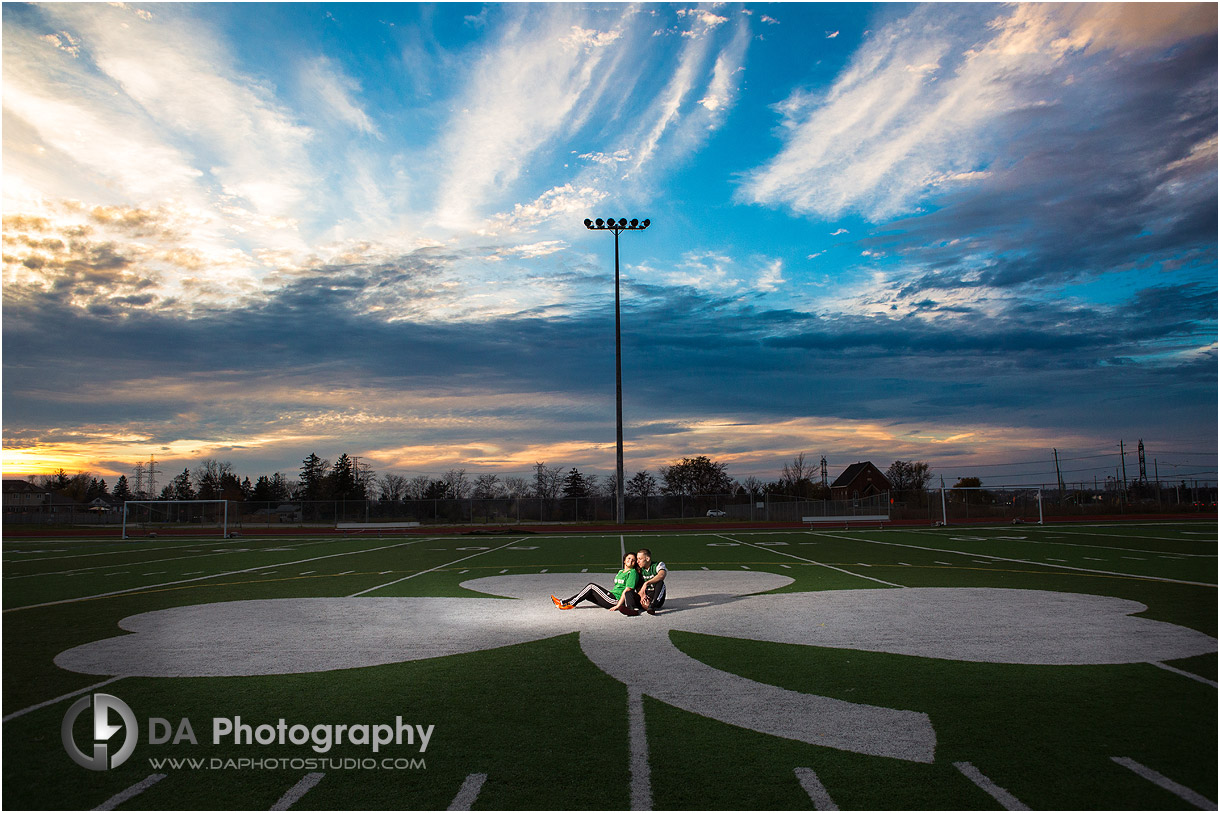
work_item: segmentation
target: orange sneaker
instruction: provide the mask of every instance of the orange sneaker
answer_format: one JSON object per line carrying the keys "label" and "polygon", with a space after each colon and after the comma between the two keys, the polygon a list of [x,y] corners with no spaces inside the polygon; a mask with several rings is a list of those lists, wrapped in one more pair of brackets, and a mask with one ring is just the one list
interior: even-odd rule
{"label": "orange sneaker", "polygon": [[569,610],[574,609],[574,605],[567,604],[557,598],[553,595],[551,595],[551,599],[558,608],[562,610]]}

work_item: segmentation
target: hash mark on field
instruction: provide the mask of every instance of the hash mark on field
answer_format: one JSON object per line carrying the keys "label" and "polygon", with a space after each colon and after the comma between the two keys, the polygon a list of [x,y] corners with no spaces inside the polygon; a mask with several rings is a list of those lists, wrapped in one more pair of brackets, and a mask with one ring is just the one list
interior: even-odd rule
{"label": "hash mark on field", "polygon": [[1125,556],[1121,558],[1132,560],[1142,561],[1146,561],[1145,559],[1140,557],[1135,557]]}
{"label": "hash mark on field", "polygon": [[969,762],[954,762],[954,766],[971,781],[993,798],[1006,810],[1029,810],[1030,808],[1024,804],[1009,792],[999,787]]}
{"label": "hash mark on field", "polygon": [[1216,803],[1196,792],[1174,781],[1130,758],[1122,757],[1110,757],[1113,761],[1170,792],[1187,802],[1203,810],[1213,810],[1217,807]]}
{"label": "hash mark on field", "polygon": [[743,569],[749,570],[751,569],[747,566],[745,565],[741,565],[739,566]]}
{"label": "hash mark on field", "polygon": [[143,575],[161,575],[167,572],[165,571],[159,571],[155,572],[151,572],[142,574]]}
{"label": "hash mark on field", "polygon": [[871,567],[871,565],[864,563],[857,562],[856,564],[863,567]]}
{"label": "hash mark on field", "polygon": [[138,795],[167,776],[168,775],[154,773],[139,782],[120,792],[98,806],[93,810],[106,811],[113,810],[121,804]]}
{"label": "hash mark on field", "polygon": [[828,810],[835,811],[839,808],[813,770],[806,767],[796,767],[794,771],[794,775],[813,803],[815,810]]}
{"label": "hash mark on field", "polygon": [[547,573],[548,571],[547,569],[544,569],[540,570],[540,573]]}
{"label": "hash mark on field", "polygon": [[351,574],[355,572],[354,570],[350,570],[337,574],[340,575],[347,575]]}
{"label": "hash mark on field", "polygon": [[485,773],[475,773],[467,776],[457,794],[447,809],[451,811],[462,811],[471,810],[487,777]]}
{"label": "hash mark on field", "polygon": [[582,568],[581,572],[583,573],[587,573],[588,572],[588,568]]}
{"label": "hash mark on field", "polygon": [[458,575],[461,575],[469,572],[469,569],[465,569],[461,571],[460,571]]}
{"label": "hash mark on field", "polygon": [[935,561],[934,563],[947,566],[952,566],[951,563],[944,562],[942,561]]}
{"label": "hash mark on field", "polygon": [[288,810],[323,778],[324,772],[314,772],[307,774],[281,797],[270,809],[276,811]]}
{"label": "hash mark on field", "polygon": [[310,571],[305,571],[300,574],[301,575],[307,575],[312,574],[317,572],[312,570]]}
{"label": "hash mark on field", "polygon": [[1060,559],[1051,557],[1047,557],[1048,561],[1062,562],[1066,562],[1069,560]]}
{"label": "hash mark on field", "polygon": [[508,569],[503,569],[499,572],[502,574],[507,573],[508,571]]}
{"label": "hash mark on field", "polygon": [[708,567],[704,566],[702,566],[701,569],[705,571],[708,571],[709,569]]}
{"label": "hash mark on field", "polygon": [[780,564],[780,566],[787,569],[791,569],[791,566],[786,564]]}
{"label": "hash mark on field", "polygon": [[1084,559],[1092,561],[1105,561],[1104,559],[1092,557],[1083,557]]}

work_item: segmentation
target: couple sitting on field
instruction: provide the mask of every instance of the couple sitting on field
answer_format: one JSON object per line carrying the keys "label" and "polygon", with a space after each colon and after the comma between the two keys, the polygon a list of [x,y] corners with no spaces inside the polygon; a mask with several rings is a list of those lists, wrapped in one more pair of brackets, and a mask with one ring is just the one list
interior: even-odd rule
{"label": "couple sitting on field", "polygon": [[633,616],[638,615],[643,611],[652,614],[663,607],[665,600],[665,580],[667,570],[664,562],[654,562],[648,549],[644,548],[635,553],[624,554],[623,569],[616,574],[613,587],[608,590],[596,584],[591,583],[569,599],[562,600],[552,595],[551,599],[561,610],[570,610],[582,601],[589,601],[609,610]]}

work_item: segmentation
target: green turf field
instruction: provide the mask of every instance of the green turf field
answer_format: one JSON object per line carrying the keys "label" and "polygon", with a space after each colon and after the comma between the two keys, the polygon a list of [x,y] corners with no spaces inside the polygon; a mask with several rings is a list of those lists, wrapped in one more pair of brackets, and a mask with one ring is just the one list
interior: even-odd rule
{"label": "green turf field", "polygon": [[[657,535],[388,536],[5,540],[3,546],[4,807],[8,808],[291,809],[830,809],[1214,809],[1217,796],[1217,527],[1214,522],[861,530],[728,531]],[[659,615],[628,618],[592,608],[558,611],[548,597],[589,580],[609,585],[623,550],[647,547],[670,567],[668,603]],[[71,707],[96,693],[112,694],[133,710],[139,739],[130,758],[109,770],[87,770],[70,760],[60,730]],[[314,727],[394,725],[398,719],[431,738],[385,745],[344,741],[319,754]],[[302,742],[213,743],[214,719],[297,729]],[[149,718],[189,722],[196,742],[149,743]],[[68,733],[84,752],[98,736],[87,709]],[[125,727],[108,742],[111,755],[131,732]]]}

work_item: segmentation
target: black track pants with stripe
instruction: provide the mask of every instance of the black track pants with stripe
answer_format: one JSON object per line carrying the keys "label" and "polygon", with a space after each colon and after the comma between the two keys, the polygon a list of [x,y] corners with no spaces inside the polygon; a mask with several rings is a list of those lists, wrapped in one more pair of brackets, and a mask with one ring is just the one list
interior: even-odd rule
{"label": "black track pants with stripe", "polygon": [[[614,607],[618,602],[612,594],[604,588],[594,583],[590,583],[573,597],[565,600],[566,604],[575,606],[582,601],[589,601],[607,609]],[[633,609],[638,611],[640,607],[637,594],[631,590],[625,592],[626,598],[624,605],[627,609]]]}

